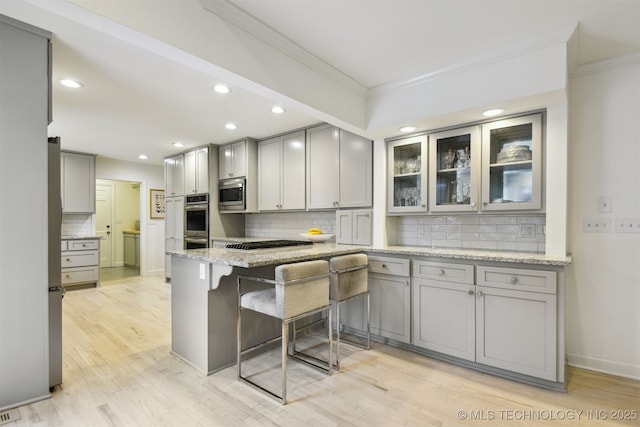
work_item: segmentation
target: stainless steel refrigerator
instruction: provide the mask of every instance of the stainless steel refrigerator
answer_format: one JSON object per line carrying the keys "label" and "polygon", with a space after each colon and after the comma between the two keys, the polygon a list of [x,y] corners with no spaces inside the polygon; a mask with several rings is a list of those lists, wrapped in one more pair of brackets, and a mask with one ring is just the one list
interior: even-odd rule
{"label": "stainless steel refrigerator", "polygon": [[51,388],[62,383],[62,300],[64,296],[64,289],[61,285],[61,234],[62,212],[60,166],[60,137],[49,137],[48,142],[48,256],[49,274],[48,278],[49,300],[49,384]]}

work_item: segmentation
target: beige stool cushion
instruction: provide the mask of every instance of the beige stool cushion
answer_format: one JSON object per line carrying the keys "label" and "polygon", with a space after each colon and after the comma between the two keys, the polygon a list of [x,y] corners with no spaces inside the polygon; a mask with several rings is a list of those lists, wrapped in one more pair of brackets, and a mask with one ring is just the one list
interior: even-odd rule
{"label": "beige stool cushion", "polygon": [[240,305],[244,308],[259,312],[281,319],[287,319],[312,310],[329,305],[329,281],[328,277],[297,283],[289,283],[294,280],[326,274],[329,270],[327,261],[321,260],[316,260],[278,266],[275,270],[275,279],[276,283],[274,288],[257,291],[249,292],[241,296]]}
{"label": "beige stool cushion", "polygon": [[339,256],[330,259],[330,299],[336,301],[341,301],[362,293],[368,291],[368,271],[366,268],[351,272],[339,273],[335,273],[335,271],[368,265],[368,258],[366,254],[352,254],[350,255]]}

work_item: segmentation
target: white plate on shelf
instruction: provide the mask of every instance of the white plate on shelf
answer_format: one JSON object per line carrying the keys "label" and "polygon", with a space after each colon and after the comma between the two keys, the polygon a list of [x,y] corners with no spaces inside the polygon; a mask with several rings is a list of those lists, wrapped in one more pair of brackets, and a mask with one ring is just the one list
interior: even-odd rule
{"label": "white plate on shelf", "polygon": [[333,234],[312,234],[300,233],[300,237],[301,236],[313,242],[324,242],[330,239],[335,235]]}

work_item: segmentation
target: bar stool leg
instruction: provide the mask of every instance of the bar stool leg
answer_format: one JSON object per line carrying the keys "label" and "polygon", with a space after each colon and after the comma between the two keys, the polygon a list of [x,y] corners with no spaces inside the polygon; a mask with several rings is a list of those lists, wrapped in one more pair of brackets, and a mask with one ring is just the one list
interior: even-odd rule
{"label": "bar stool leg", "polygon": [[341,302],[337,300],[336,305],[336,370],[339,371],[340,369],[340,353],[341,349],[340,340],[340,331],[341,327],[340,316],[340,308]]}
{"label": "bar stool leg", "polygon": [[282,403],[285,404],[287,403],[287,370],[288,348],[288,343],[289,323],[283,320],[282,325],[282,382]]}

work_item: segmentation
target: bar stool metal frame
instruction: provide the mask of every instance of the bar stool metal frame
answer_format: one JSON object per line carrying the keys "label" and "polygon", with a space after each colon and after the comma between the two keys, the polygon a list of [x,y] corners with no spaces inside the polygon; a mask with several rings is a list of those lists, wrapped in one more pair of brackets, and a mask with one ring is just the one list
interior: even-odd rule
{"label": "bar stool metal frame", "polygon": [[[342,341],[340,331],[341,327],[340,318],[340,305],[355,298],[366,296],[366,305],[367,319],[366,330],[367,334],[366,339],[366,344],[349,340],[344,340],[352,345],[368,350],[370,349],[370,323],[370,292],[368,289],[368,282],[367,284],[367,290],[343,299],[330,299],[336,303],[336,370],[340,370],[340,345]],[[330,276],[331,280],[339,280],[339,275],[344,274],[352,273],[369,268],[367,263],[362,265],[340,269],[330,270]],[[332,260],[337,259],[333,257],[330,261],[330,266]],[[339,286],[339,281],[335,286]]]}
{"label": "bar stool metal frame", "polygon": [[[370,333],[370,292],[368,289],[368,283],[366,283],[366,290],[339,300],[339,295],[334,295],[334,299],[330,297],[330,301],[336,305],[336,330],[334,335],[330,321],[328,327],[335,341],[336,354],[334,368],[336,371],[340,370],[340,342],[345,341],[350,344],[369,351],[371,342]],[[340,305],[358,297],[366,297],[367,310],[366,339],[365,343],[359,342],[353,340],[342,340],[340,330]],[[340,269],[334,269],[329,271],[329,276],[331,281],[337,281],[337,283],[331,283],[330,288],[330,292],[338,292],[340,274],[347,274],[368,269],[368,262],[359,265]],[[296,350],[296,344],[297,332],[312,327],[319,322],[323,322],[327,319],[322,319],[304,327],[297,329],[294,321],[292,343],[294,355],[299,356],[298,359],[305,361],[300,356],[320,361],[312,356]],[[334,257],[329,260],[330,265],[341,259],[345,259],[352,255],[343,255],[345,256]],[[369,278],[365,276],[365,281]]]}
{"label": "bar stool metal frame", "polygon": [[[242,296],[248,294],[262,291],[253,291],[241,294],[241,281],[246,280],[274,285],[274,293],[276,285],[294,285],[329,277],[329,273],[285,281],[273,280],[255,276],[237,275],[237,291],[238,295],[237,314],[237,376],[238,380],[246,383],[268,394],[275,399],[280,401],[283,405],[287,403],[287,359],[290,357],[305,363],[330,375],[333,373],[333,338],[331,332],[331,324],[332,308],[331,304],[325,305],[288,318],[283,318],[248,308],[242,307]],[[294,353],[289,353],[289,325],[299,320],[320,312],[326,312],[329,320],[328,342],[329,346],[329,358],[328,362],[316,358],[312,358],[327,365],[327,368],[299,357]],[[252,381],[246,377],[242,376],[241,365],[243,355],[278,341],[282,341],[281,347],[282,373],[282,394],[280,395]],[[282,323],[281,335],[242,350],[241,337],[241,330],[242,326],[241,317],[242,310],[249,310],[279,319]]]}

